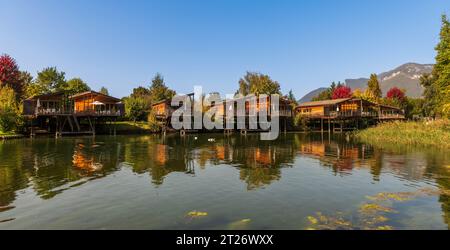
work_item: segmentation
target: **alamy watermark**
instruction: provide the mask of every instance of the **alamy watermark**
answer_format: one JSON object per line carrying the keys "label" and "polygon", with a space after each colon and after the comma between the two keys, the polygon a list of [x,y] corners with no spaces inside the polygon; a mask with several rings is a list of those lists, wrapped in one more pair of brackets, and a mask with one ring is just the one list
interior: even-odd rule
{"label": "alamy watermark", "polygon": [[227,94],[225,100],[218,94],[212,94],[204,95],[201,86],[195,86],[193,95],[178,95],[171,99],[171,106],[175,109],[171,116],[171,123],[173,128],[177,130],[199,130],[203,129],[210,130],[221,130],[225,129],[230,130],[236,129],[241,130],[261,130],[261,140],[274,140],[278,138],[280,125],[280,116],[279,107],[280,99],[279,95],[249,95],[247,96]]}

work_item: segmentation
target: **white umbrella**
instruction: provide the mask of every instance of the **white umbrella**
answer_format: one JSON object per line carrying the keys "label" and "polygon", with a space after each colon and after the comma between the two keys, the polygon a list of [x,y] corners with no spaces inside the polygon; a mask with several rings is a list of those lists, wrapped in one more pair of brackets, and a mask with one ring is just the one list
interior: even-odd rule
{"label": "white umbrella", "polygon": [[40,101],[40,99],[37,99],[37,102],[36,107],[39,108],[41,106]]}
{"label": "white umbrella", "polygon": [[106,105],[104,103],[97,101],[95,101],[91,104],[96,105]]}

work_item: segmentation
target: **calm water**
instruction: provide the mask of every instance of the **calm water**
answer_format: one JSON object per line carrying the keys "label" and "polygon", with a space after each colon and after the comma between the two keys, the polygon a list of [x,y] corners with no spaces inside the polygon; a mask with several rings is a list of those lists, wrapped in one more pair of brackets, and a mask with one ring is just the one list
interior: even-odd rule
{"label": "calm water", "polygon": [[[291,134],[283,135],[275,142],[260,141],[257,135],[225,137],[217,134],[182,137],[175,136],[128,136],[60,139],[46,138],[0,142],[0,229],[304,229],[308,228],[319,229],[448,229],[450,221],[450,153],[436,149],[380,148],[317,135]],[[208,138],[215,138],[215,142],[209,142]]]}

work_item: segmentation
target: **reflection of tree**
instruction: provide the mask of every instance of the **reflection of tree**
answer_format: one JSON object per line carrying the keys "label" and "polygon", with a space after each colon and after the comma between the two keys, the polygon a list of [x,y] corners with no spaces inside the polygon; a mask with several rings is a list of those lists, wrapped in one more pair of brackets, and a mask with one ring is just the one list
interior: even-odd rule
{"label": "reflection of tree", "polygon": [[443,162],[450,163],[450,154],[440,152],[437,150],[434,151],[426,151],[426,157],[427,167],[426,171],[427,175],[431,176],[435,178],[441,192],[439,197],[439,201],[441,204],[443,215],[444,220],[450,230],[450,165],[443,166]]}
{"label": "reflection of tree", "polygon": [[230,154],[227,158],[229,164],[238,166],[240,173],[240,179],[246,182],[249,190],[260,188],[270,184],[275,181],[278,181],[281,177],[281,168],[288,166],[293,164],[296,153],[295,147],[291,137],[286,141],[282,139],[270,142],[260,141],[258,136],[248,136],[246,137],[240,137],[227,146],[224,151]]}
{"label": "reflection of tree", "polygon": [[[38,195],[45,199],[51,198],[69,188],[70,184],[88,176],[102,177],[115,170],[118,162],[117,158],[118,154],[116,144],[97,145],[93,139],[69,140],[56,141],[52,139],[41,139],[30,141],[25,140],[13,142],[0,143],[0,159],[12,159],[3,161],[4,166],[0,166],[0,206],[5,206],[13,202],[17,191],[30,186],[35,190]],[[93,169],[92,166],[97,167],[101,165],[102,168]]]}
{"label": "reflection of tree", "polygon": [[27,187],[28,180],[30,175],[26,168],[22,163],[25,156],[22,148],[23,144],[19,141],[11,141],[9,142],[0,142],[0,160],[1,158],[0,167],[0,207],[9,205],[15,200],[16,196],[16,191]]}
{"label": "reflection of tree", "polygon": [[145,137],[137,137],[128,139],[124,146],[125,162],[129,163],[132,167],[133,171],[140,174],[148,172],[152,179],[152,183],[159,185],[163,184],[164,177],[173,172],[194,173],[189,139],[183,139],[182,141],[178,141],[178,137],[147,136]]}
{"label": "reflection of tree", "polygon": [[240,179],[247,183],[247,190],[251,190],[263,187],[270,184],[274,181],[278,181],[281,177],[281,172],[279,168],[261,167],[241,168],[240,173]]}
{"label": "reflection of tree", "polygon": [[[431,150],[424,150],[411,156],[407,151],[374,147],[346,141],[342,139],[303,134],[294,134],[280,135],[280,139],[273,141],[260,141],[258,133],[245,136],[236,135],[232,136],[215,135],[216,141],[208,141],[209,136],[198,135],[181,138],[177,136],[134,136],[105,138],[105,144],[92,139],[64,139],[60,140],[46,139],[0,143],[0,206],[9,206],[16,198],[17,191],[29,187],[33,188],[40,197],[49,199],[78,183],[105,176],[118,170],[120,166],[127,168],[138,174],[148,174],[155,185],[162,185],[167,175],[174,173],[196,174],[196,166],[207,169],[221,164],[233,166],[239,173],[240,180],[246,184],[248,191],[266,187],[281,179],[281,169],[292,165],[298,155],[316,159],[326,169],[335,174],[349,175],[356,169],[365,168],[371,173],[375,182],[380,180],[382,171],[389,171],[402,178],[420,180],[424,178],[434,178],[442,190],[450,190],[449,170],[441,165],[450,161],[448,154]],[[450,223],[450,198],[447,191],[439,196],[446,223]]]}
{"label": "reflection of tree", "polygon": [[382,157],[382,153],[380,150],[376,149],[373,152],[373,157],[367,160],[370,170],[371,173],[374,181],[380,181],[380,177],[383,165],[382,163],[383,161]]}

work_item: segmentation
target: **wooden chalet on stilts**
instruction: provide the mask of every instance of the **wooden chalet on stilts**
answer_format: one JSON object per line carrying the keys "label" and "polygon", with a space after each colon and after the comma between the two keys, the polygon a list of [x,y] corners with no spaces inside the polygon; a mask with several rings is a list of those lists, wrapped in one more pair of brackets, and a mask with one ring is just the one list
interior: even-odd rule
{"label": "wooden chalet on stilts", "polygon": [[[216,108],[216,115],[223,118],[223,122],[224,126],[223,131],[228,133],[234,130],[241,130],[244,134],[248,131],[260,131],[260,128],[252,129],[250,127],[250,120],[252,116],[256,121],[261,122],[258,117],[257,114],[261,108],[259,97],[254,98],[252,102],[252,97],[245,97],[243,98],[238,98],[227,101],[214,102],[209,106],[203,106],[203,112],[209,111],[212,107]],[[171,122],[171,118],[174,111],[180,107],[171,107],[171,100],[163,100],[152,105],[152,109],[158,120],[164,124],[164,131],[171,129],[172,125]],[[291,119],[293,118],[293,108],[290,101],[280,97],[279,101],[279,109],[280,129],[286,131],[291,123]],[[272,115],[274,107],[270,97],[267,97],[266,104],[267,105],[266,109],[269,116]],[[238,112],[238,104],[239,100],[245,102],[245,113]],[[193,114],[194,107],[193,94],[189,95],[191,99],[192,107],[191,114]],[[233,129],[226,129],[226,123],[230,121],[233,125]],[[244,124],[240,124],[238,125],[239,121],[244,121]],[[240,127],[244,127],[244,129],[239,129]],[[233,115],[229,116],[232,112]],[[229,112],[229,110],[233,111]]]}
{"label": "wooden chalet on stilts", "polygon": [[[96,128],[96,124],[112,125],[115,120],[124,115],[125,111],[124,105],[120,99],[106,95],[93,91],[89,91],[69,96],[66,92],[58,92],[35,96],[24,101],[23,106],[23,112],[29,123],[30,134],[33,136],[38,133],[55,133],[57,137],[64,135],[78,135],[82,134],[95,135]],[[110,128],[111,133],[113,128]]]}
{"label": "wooden chalet on stilts", "polygon": [[319,128],[322,133],[325,130],[337,132],[341,132],[345,130],[358,129],[362,126],[366,126],[384,121],[397,120],[404,120],[405,118],[404,111],[398,108],[386,105],[379,104],[358,98],[345,98],[341,99],[319,101],[307,102],[299,104],[295,110],[296,114],[300,114],[309,121],[311,129],[317,129]]}

